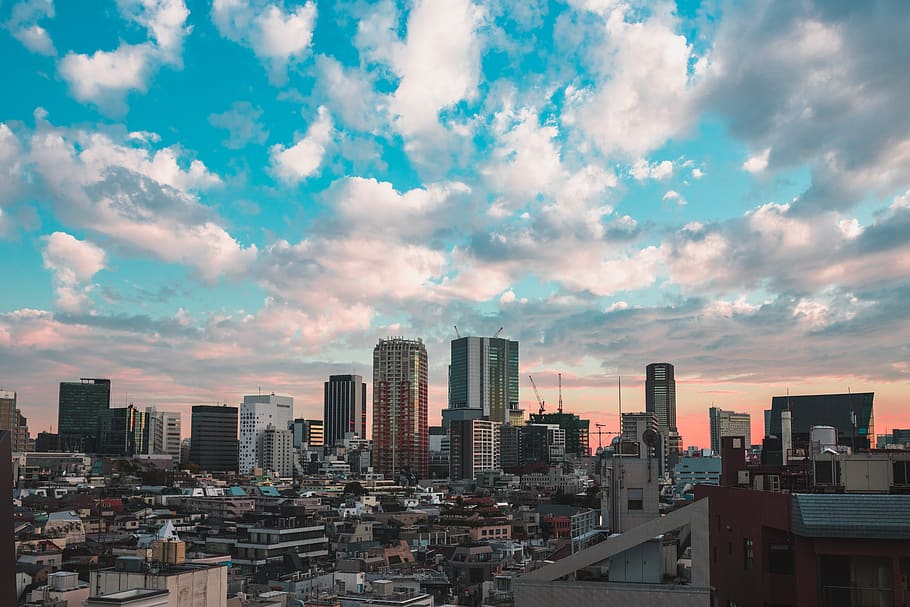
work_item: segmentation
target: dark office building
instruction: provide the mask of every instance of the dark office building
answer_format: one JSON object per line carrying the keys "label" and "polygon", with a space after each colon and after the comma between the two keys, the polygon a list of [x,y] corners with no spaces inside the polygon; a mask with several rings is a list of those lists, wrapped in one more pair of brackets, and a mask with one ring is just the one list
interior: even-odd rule
{"label": "dark office building", "polygon": [[529,424],[556,424],[565,431],[565,448],[566,454],[571,454],[579,458],[590,455],[589,436],[590,420],[581,418],[577,415],[569,413],[532,413],[529,417]]}
{"label": "dark office building", "polygon": [[501,425],[499,429],[500,433],[500,456],[502,469],[507,472],[517,472],[522,465],[522,453],[523,455],[522,440],[523,435],[522,426],[505,425]]}
{"label": "dark office building", "polygon": [[145,440],[147,435],[145,430],[146,414],[132,404],[126,407],[102,410],[98,416],[95,452],[101,454],[119,456],[132,456],[145,452]]}
{"label": "dark office building", "polygon": [[664,432],[677,432],[676,411],[676,397],[675,374],[674,366],[669,363],[650,363],[646,368],[645,400],[646,406],[646,412],[657,416],[660,428]]}
{"label": "dark office building", "polygon": [[773,396],[770,418],[770,434],[781,439],[781,412],[789,408],[792,416],[792,448],[797,449],[808,447],[811,426],[831,426],[837,429],[837,440],[839,445],[863,449],[870,449],[870,441],[874,435],[873,426],[873,392],[839,394],[787,396]]}
{"label": "dark office building", "polygon": [[107,379],[83,378],[78,382],[61,382],[59,389],[58,414],[58,434],[79,437],[83,437],[85,450],[92,450],[94,446],[94,440],[97,435],[100,412],[110,409],[111,385],[111,380]]}
{"label": "dark office building", "polygon": [[202,470],[210,472],[236,472],[238,468],[238,408],[234,407],[210,405],[198,405],[192,407],[190,452],[189,461],[199,466]]}
{"label": "dark office building", "polygon": [[354,433],[361,438],[366,438],[366,385],[360,375],[331,375],[328,381],[324,383],[324,443],[330,447],[344,438],[345,433]]}

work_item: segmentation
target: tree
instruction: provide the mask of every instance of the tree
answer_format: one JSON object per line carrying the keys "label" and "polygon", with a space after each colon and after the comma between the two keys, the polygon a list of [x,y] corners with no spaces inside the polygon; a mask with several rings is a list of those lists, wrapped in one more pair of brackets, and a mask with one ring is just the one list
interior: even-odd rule
{"label": "tree", "polygon": [[360,483],[356,481],[351,482],[346,484],[343,491],[343,494],[348,495],[353,495],[357,497],[363,496],[367,492]]}

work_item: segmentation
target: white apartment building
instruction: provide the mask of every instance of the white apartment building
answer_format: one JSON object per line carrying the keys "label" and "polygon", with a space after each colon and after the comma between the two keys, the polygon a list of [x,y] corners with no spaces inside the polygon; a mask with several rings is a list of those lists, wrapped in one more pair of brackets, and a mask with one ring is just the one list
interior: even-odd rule
{"label": "white apartment building", "polygon": [[252,469],[261,465],[262,459],[259,450],[261,437],[270,424],[277,429],[286,429],[293,418],[293,408],[294,400],[292,396],[272,394],[245,395],[240,410],[239,456],[238,460],[239,473],[248,475]]}
{"label": "white apartment building", "polygon": [[293,438],[293,429],[279,429],[270,424],[260,435],[258,446],[259,460],[258,465],[264,469],[276,473],[281,477],[290,478],[293,474],[294,459]]}

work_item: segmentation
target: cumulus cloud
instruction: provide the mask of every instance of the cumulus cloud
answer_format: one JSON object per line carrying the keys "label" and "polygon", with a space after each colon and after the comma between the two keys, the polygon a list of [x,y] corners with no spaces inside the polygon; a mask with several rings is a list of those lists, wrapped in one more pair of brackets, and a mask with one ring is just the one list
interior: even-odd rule
{"label": "cumulus cloud", "polygon": [[382,130],[387,120],[388,99],[376,92],[368,74],[360,69],[346,67],[333,57],[318,55],[315,60],[322,88],[330,100],[330,106],[346,126],[358,130],[368,132],[377,132]]}
{"label": "cumulus cloud", "polygon": [[25,0],[14,5],[11,12],[10,18],[5,25],[12,35],[28,49],[32,52],[44,55],[52,56],[56,55],[56,50],[48,31],[38,23],[40,20],[53,18],[55,14],[53,0]]}
{"label": "cumulus cloud", "polygon": [[310,52],[317,13],[316,4],[311,1],[292,9],[285,10],[282,3],[275,3],[253,0],[215,0],[212,6],[212,18],[219,32],[223,37],[252,49],[257,58],[264,62],[269,71],[269,80],[275,84],[284,84],[287,80],[288,66],[307,58]]}
{"label": "cumulus cloud", "polygon": [[54,283],[57,299],[57,309],[70,313],[79,313],[85,311],[91,304],[90,293],[92,285],[85,285],[96,273],[105,268],[105,252],[99,247],[91,242],[80,240],[65,232],[55,232],[43,238],[46,244],[43,253],[44,267],[52,271],[54,275]]}
{"label": "cumulus cloud", "polygon": [[276,177],[289,184],[295,184],[315,174],[319,169],[332,135],[333,125],[330,113],[324,106],[319,106],[317,114],[317,118],[309,127],[305,135],[288,148],[278,143],[270,148],[271,168]]}
{"label": "cumulus cloud", "polygon": [[646,179],[663,180],[673,176],[674,166],[673,161],[665,160],[660,162],[650,163],[644,159],[640,159],[634,163],[630,169],[630,173],[636,180],[641,181]]}
{"label": "cumulus cloud", "polygon": [[764,172],[767,169],[769,161],[771,149],[766,147],[764,150],[750,157],[743,163],[742,168],[746,171],[750,173],[756,174]]}
{"label": "cumulus cloud", "polygon": [[674,190],[669,190],[663,195],[662,199],[663,201],[672,202],[680,206],[685,206],[687,203],[686,199],[678,192]]}
{"label": "cumulus cloud", "polygon": [[197,159],[187,161],[178,147],[164,148],[155,151],[130,145],[128,136],[119,141],[112,134],[56,127],[40,119],[28,142],[28,165],[36,190],[62,221],[106,236],[108,241],[125,251],[191,267],[205,280],[214,282],[219,276],[242,274],[256,258],[256,246],[244,247],[229,234],[214,211],[199,202],[195,192],[221,184],[219,178]]}
{"label": "cumulus cloud", "polygon": [[704,62],[698,60],[685,36],[676,32],[678,21],[671,6],[659,5],[643,17],[628,4],[621,2],[581,3],[579,10],[595,12],[602,20],[602,32],[598,48],[592,54],[601,64],[594,69],[602,74],[601,82],[589,88],[569,87],[566,92],[568,103],[564,118],[569,123],[578,125],[604,154],[610,157],[631,158],[641,157],[664,144],[667,140],[687,130],[693,120],[698,71],[703,71]]}
{"label": "cumulus cloud", "polygon": [[122,42],[114,51],[98,50],[91,54],[69,52],[57,63],[60,74],[67,82],[74,97],[81,102],[92,103],[107,112],[115,114],[123,113],[126,108],[126,97],[131,91],[146,92],[149,79],[163,64],[181,68],[182,42],[190,29],[184,25],[189,15],[183,0],[120,0],[118,4],[124,18],[147,29],[148,41],[140,44],[129,44]]}

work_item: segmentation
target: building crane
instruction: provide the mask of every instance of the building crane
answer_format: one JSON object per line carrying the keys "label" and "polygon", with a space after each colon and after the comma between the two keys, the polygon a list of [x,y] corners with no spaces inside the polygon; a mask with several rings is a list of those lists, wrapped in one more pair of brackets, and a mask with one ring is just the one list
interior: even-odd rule
{"label": "building crane", "polygon": [[616,435],[622,433],[615,431],[605,431],[601,429],[608,426],[605,425],[607,424],[595,423],[596,428],[597,426],[597,431],[592,434],[598,435],[598,448],[602,450],[602,435]]}
{"label": "building crane", "polygon": [[494,338],[498,338],[503,331],[504,329],[504,327],[500,327],[496,333],[495,332]]}
{"label": "building crane", "polygon": [[540,397],[538,389],[535,382],[534,383],[533,377],[529,375],[529,379],[531,383],[535,396],[539,404],[539,414],[542,415],[545,409],[545,404],[544,400]]}
{"label": "building crane", "polygon": [[561,414],[563,413],[563,407],[562,388],[561,373],[558,373],[558,413]]}
{"label": "building crane", "polygon": [[453,324],[456,335],[456,336],[459,340],[461,337],[461,336],[457,327],[457,325],[454,325]]}

